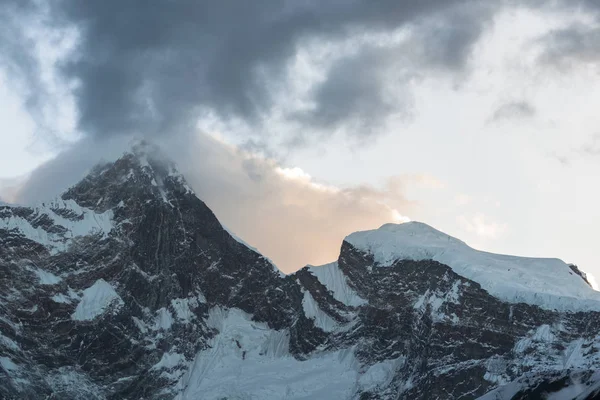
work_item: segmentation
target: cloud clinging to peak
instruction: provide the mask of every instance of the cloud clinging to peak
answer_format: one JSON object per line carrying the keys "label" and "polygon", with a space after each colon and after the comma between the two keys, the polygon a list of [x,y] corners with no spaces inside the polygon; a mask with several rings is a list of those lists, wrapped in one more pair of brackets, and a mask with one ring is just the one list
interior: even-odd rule
{"label": "cloud clinging to peak", "polygon": [[[319,182],[298,167],[284,167],[275,161],[233,146],[207,134],[179,134],[157,142],[169,158],[176,161],[189,184],[226,227],[273,260],[284,272],[291,272],[309,263],[317,265],[335,260],[344,237],[354,231],[374,228],[390,222],[407,222],[406,214],[417,207],[417,203],[408,199],[404,192],[411,185],[440,186],[440,182],[429,176],[393,176],[381,187],[362,185],[339,187]],[[80,180],[98,162],[115,160],[120,156],[130,139],[123,136],[108,140],[88,139],[38,168],[26,181],[12,187],[0,185],[0,196],[26,205],[49,200]]]}

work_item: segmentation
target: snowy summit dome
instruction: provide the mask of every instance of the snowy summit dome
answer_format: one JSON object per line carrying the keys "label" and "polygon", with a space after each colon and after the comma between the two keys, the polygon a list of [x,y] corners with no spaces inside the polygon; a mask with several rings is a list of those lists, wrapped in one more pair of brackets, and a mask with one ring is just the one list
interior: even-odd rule
{"label": "snowy summit dome", "polygon": [[386,224],[378,229],[353,233],[345,238],[346,242],[359,250],[372,255],[378,266],[383,267],[392,265],[396,260],[433,260],[449,266],[456,273],[479,284],[492,295],[502,300],[513,303],[523,302],[539,306],[543,308],[563,311],[600,310],[600,293],[592,289],[587,282],[564,262],[558,259],[520,257],[495,254],[476,250],[459,240],[420,222],[410,222],[399,224]]}

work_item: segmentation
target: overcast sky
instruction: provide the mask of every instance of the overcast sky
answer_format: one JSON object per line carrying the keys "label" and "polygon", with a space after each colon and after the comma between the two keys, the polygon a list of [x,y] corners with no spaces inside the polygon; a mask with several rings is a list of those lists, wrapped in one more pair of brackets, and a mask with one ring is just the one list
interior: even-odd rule
{"label": "overcast sky", "polygon": [[27,203],[43,200],[82,177],[91,162],[120,153],[131,136],[145,136],[162,145],[176,160],[192,185],[228,228],[259,249],[285,271],[335,260],[343,237],[355,230],[375,228],[384,223],[418,219],[459,238],[478,249],[527,256],[558,257],[600,277],[600,258],[596,250],[600,229],[600,112],[600,3],[592,1],[534,1],[403,0],[305,1],[97,1],[58,0],[54,1],[0,0],[0,198]]}

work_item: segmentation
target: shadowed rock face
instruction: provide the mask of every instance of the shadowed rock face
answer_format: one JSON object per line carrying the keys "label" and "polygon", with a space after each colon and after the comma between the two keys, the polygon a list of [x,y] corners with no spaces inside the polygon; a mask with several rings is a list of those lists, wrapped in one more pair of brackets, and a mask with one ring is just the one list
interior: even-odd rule
{"label": "shadowed rock face", "polygon": [[[356,359],[357,380],[378,366],[386,365],[385,376],[372,384],[357,384],[350,399],[473,399],[528,373],[544,376],[569,367],[592,371],[598,364],[600,313],[559,313],[524,304],[509,304],[492,297],[477,284],[454,273],[448,266],[432,261],[398,260],[390,267],[377,267],[372,258],[344,241],[336,268],[348,288],[365,301],[355,306],[335,298],[335,288],[321,281],[309,267],[285,277],[264,257],[232,238],[205,204],[197,198],[171,164],[146,145],[140,145],[115,162],[98,167],[59,198],[35,208],[0,205],[0,377],[0,398],[29,399],[171,399],[184,389],[179,384],[190,363],[164,363],[165,355],[176,354],[188,361],[210,346],[219,329],[207,322],[211,308],[240,309],[271,329],[289,332],[289,357],[305,361],[336,350],[350,348]],[[334,327],[323,327],[306,309],[307,292],[320,311]]]}
{"label": "shadowed rock face", "polygon": [[[420,399],[477,398],[502,383],[507,383],[529,372],[570,368],[564,358],[567,347],[580,342],[581,359],[572,367],[592,370],[600,366],[597,353],[600,347],[597,336],[600,331],[600,313],[559,313],[522,303],[509,304],[492,297],[477,284],[454,273],[449,267],[434,261],[399,260],[389,267],[376,267],[371,256],[358,251],[344,241],[338,264],[348,283],[368,304],[355,310],[356,321],[351,331],[332,341],[332,346],[339,342],[356,344],[356,354],[366,365],[399,357],[403,359],[387,388],[370,393],[363,393],[361,398],[397,398],[397,393],[402,393],[401,398]],[[552,332],[551,337],[534,333],[545,328]],[[297,274],[309,274],[307,268]],[[322,301],[327,302],[326,296],[321,296]]]}

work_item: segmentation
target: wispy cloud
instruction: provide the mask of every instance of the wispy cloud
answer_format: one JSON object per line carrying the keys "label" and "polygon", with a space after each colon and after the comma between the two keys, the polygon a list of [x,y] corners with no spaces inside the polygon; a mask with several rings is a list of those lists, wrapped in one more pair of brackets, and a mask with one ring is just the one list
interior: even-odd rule
{"label": "wispy cloud", "polygon": [[579,151],[583,154],[587,156],[591,156],[593,157],[600,156],[600,133],[596,133],[590,137],[588,141],[582,145]]}
{"label": "wispy cloud", "polygon": [[504,223],[495,222],[483,213],[476,213],[476,214],[467,216],[463,215],[457,217],[457,223],[468,232],[473,233],[483,238],[494,239],[506,232],[508,225]]}
{"label": "wispy cloud", "polygon": [[525,101],[511,101],[503,104],[496,109],[492,114],[489,119],[490,122],[497,122],[507,120],[525,119],[534,117],[536,115],[536,111],[533,105]]}

